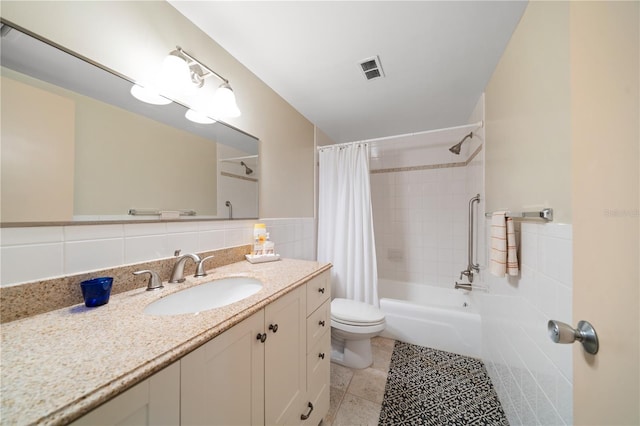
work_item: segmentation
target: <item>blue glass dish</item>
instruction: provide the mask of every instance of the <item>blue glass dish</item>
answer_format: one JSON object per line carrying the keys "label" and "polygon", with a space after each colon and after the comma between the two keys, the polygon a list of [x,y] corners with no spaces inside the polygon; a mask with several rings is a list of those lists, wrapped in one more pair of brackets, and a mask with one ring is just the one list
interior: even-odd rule
{"label": "blue glass dish", "polygon": [[113,278],[111,277],[101,277],[81,282],[81,287],[86,307],[94,307],[103,305],[108,303],[112,286]]}

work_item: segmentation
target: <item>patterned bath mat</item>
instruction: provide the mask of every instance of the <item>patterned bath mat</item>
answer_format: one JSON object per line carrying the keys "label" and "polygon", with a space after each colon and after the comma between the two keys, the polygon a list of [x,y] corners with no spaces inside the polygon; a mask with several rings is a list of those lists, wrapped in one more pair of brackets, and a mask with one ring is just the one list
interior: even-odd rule
{"label": "patterned bath mat", "polygon": [[379,426],[415,425],[509,425],[484,365],[481,360],[447,352],[396,341],[386,384],[379,421]]}

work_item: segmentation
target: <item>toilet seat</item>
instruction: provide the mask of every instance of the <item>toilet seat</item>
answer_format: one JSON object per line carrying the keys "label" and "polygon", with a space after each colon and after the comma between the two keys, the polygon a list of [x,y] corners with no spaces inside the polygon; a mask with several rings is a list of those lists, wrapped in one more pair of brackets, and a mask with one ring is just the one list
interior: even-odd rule
{"label": "toilet seat", "polygon": [[372,326],[384,324],[385,318],[383,312],[374,306],[365,303],[347,299],[337,298],[331,302],[331,317],[332,323],[338,323],[350,326]]}

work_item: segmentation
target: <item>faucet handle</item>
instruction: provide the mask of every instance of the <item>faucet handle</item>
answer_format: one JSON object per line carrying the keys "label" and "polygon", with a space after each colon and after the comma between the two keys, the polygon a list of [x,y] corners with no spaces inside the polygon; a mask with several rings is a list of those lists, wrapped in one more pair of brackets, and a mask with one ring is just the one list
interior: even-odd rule
{"label": "faucet handle", "polygon": [[148,273],[150,274],[147,287],[147,291],[149,291],[163,288],[164,287],[161,280],[159,276],[155,271],[149,270],[142,270],[133,272],[134,275],[139,275]]}
{"label": "faucet handle", "polygon": [[197,264],[196,271],[194,277],[202,277],[207,276],[207,274],[204,269],[203,265],[205,261],[214,258],[213,254],[204,258],[198,261]]}

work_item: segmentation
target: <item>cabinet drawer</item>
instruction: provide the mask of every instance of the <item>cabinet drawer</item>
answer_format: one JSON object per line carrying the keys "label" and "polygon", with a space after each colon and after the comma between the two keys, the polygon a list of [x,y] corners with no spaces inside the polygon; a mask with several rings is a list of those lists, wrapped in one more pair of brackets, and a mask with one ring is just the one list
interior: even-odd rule
{"label": "cabinet drawer", "polygon": [[[313,405],[313,410],[306,420],[300,420],[298,424],[304,425],[315,426],[319,424],[322,419],[326,416],[330,407],[330,388],[328,383],[322,387],[319,393],[313,399],[313,394],[309,394],[311,404]],[[309,413],[309,408],[307,405],[305,413]]]}
{"label": "cabinet drawer", "polygon": [[330,370],[330,355],[331,349],[330,332],[326,332],[320,339],[307,356],[307,393],[309,401],[313,404],[314,408],[309,419],[302,422],[302,424],[317,425],[320,420],[325,416],[329,408]]}
{"label": "cabinet drawer", "polygon": [[307,382],[308,391],[315,397],[319,389],[318,384],[328,383],[329,378],[331,351],[331,342],[330,333],[325,333],[320,339],[314,347],[309,352],[307,356]]}
{"label": "cabinet drawer", "polygon": [[330,330],[330,301],[328,300],[307,318],[307,354],[313,346],[317,344],[322,335]]}
{"label": "cabinet drawer", "polygon": [[329,269],[311,280],[306,284],[307,298],[307,312],[310,313],[314,311],[325,301],[330,299],[331,294],[331,273]]}

